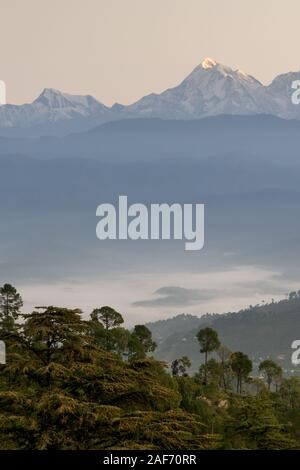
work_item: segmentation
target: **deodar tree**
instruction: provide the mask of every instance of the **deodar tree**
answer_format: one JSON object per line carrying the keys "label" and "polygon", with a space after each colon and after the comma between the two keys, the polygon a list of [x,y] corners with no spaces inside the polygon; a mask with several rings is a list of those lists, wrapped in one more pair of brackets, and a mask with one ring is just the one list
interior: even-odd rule
{"label": "deodar tree", "polygon": [[110,333],[110,331],[116,328],[121,327],[119,326],[125,322],[121,314],[112,308],[108,306],[102,306],[104,307],[94,309],[91,315],[91,319],[95,328],[96,339],[101,340],[101,336],[104,336],[104,348],[108,351],[113,349],[110,341],[112,336]]}

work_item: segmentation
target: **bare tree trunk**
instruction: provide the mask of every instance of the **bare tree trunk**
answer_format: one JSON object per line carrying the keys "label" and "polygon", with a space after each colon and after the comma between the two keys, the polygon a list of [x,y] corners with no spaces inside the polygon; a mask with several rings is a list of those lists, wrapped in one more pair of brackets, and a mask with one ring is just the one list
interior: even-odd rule
{"label": "bare tree trunk", "polygon": [[204,379],[204,383],[206,386],[207,382],[207,356],[208,354],[206,350],[205,353],[205,364]]}

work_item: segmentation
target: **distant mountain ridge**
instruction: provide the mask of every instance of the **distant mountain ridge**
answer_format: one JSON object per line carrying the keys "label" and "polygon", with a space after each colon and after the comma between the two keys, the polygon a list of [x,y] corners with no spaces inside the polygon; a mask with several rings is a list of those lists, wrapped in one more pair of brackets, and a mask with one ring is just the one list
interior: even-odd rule
{"label": "distant mountain ridge", "polygon": [[293,365],[291,361],[292,352],[291,345],[294,340],[300,339],[300,297],[299,292],[290,294],[290,298],[267,304],[252,306],[238,312],[232,312],[224,314],[208,314],[200,317],[193,315],[186,315],[182,314],[168,319],[147,324],[158,346],[156,357],[169,363],[176,358],[186,355],[193,361],[193,370],[197,370],[203,358],[199,351],[199,345],[196,338],[196,334],[201,328],[209,326],[217,331],[222,344],[228,347],[233,351],[241,351],[248,354],[257,366],[261,360],[269,357],[280,363],[284,369],[300,374],[300,366]]}
{"label": "distant mountain ridge", "polygon": [[298,164],[299,160],[298,154],[300,124],[300,120],[287,120],[273,116],[260,114],[244,116],[230,115],[224,115],[192,120],[166,120],[153,118],[127,119],[105,123],[90,130],[72,133],[66,136],[46,136],[34,138],[22,137],[0,137],[0,155],[10,154],[29,155],[39,158],[75,157],[90,158],[110,162],[141,161],[165,158],[182,159],[186,160],[192,158],[200,159],[204,157],[220,155],[259,155],[265,159],[270,158],[273,163],[277,160],[287,162],[292,161]]}
{"label": "distant mountain ridge", "polygon": [[123,119],[134,118],[194,119],[225,114],[238,115],[267,114],[287,119],[300,119],[300,107],[291,103],[291,96],[293,91],[291,87],[293,80],[300,80],[300,72],[291,72],[277,76],[270,85],[266,86],[253,77],[239,70],[235,70],[212,59],[206,58],[177,86],[166,90],[159,94],[150,94],[127,106],[118,104],[108,107],[89,95],[85,96],[72,95],[49,88],[44,89],[40,96],[31,103],[20,105],[7,104],[0,107],[0,136],[62,135],[72,132],[84,131],[106,122]]}

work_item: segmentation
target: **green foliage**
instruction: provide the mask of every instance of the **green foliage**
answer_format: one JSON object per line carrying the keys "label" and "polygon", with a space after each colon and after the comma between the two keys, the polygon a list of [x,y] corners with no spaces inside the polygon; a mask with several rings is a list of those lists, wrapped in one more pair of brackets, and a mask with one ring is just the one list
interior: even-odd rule
{"label": "green foliage", "polygon": [[199,342],[201,347],[200,352],[205,354],[204,374],[203,383],[206,384],[207,382],[207,366],[208,354],[218,349],[221,345],[221,344],[218,337],[218,333],[210,327],[205,327],[207,328],[200,329],[197,335],[198,342]]}
{"label": "green foliage", "polygon": [[248,356],[245,354],[241,352],[234,352],[231,356],[231,367],[236,376],[237,391],[238,393],[242,393],[242,382],[247,379],[249,375],[252,370],[252,363]]}
{"label": "green foliage", "polygon": [[220,386],[221,388],[223,376],[223,365],[219,362],[218,362],[214,359],[212,358],[208,360],[206,365],[202,364],[199,368],[199,370],[196,376],[200,381],[202,383],[214,383]]}
{"label": "green foliage", "polygon": [[259,370],[263,372],[266,377],[268,388],[270,391],[272,382],[282,377],[282,368],[276,363],[272,360],[271,359],[267,359],[263,361],[262,361],[259,366]]}
{"label": "green foliage", "polygon": [[96,309],[95,308],[91,314],[91,319],[92,323],[95,327],[95,339],[108,351],[114,351],[114,346],[116,339],[116,335],[114,339],[112,334],[110,334],[110,330],[118,328],[124,321],[122,315],[109,306],[105,306]]}
{"label": "green foliage", "polygon": [[[177,358],[186,355],[190,358],[193,364],[193,373],[198,369],[199,359],[199,346],[196,336],[199,329],[209,326],[218,332],[219,337],[226,346],[232,351],[242,351],[250,357],[255,364],[268,357],[277,360],[280,356],[280,364],[286,372],[300,374],[300,365],[291,364],[290,353],[290,346],[296,331],[300,331],[300,296],[293,294],[290,298],[251,306],[238,312],[233,312],[200,316],[180,315],[175,317],[147,324],[153,333],[154,338],[161,338],[156,353],[157,357],[171,362]],[[274,381],[271,388],[275,388]]]}
{"label": "green foliage", "polygon": [[[97,345],[95,341],[96,334],[91,325],[97,319],[87,322],[81,320],[80,311],[54,307],[38,309],[26,317],[21,333],[14,336],[15,348],[6,366],[2,366],[0,380],[0,404],[2,412],[0,418],[0,435],[1,449],[88,449],[133,448],[209,448],[219,445],[217,436],[206,436],[206,429],[198,417],[179,409],[181,398],[175,383],[162,364],[150,358],[139,358],[126,363],[117,355],[107,351]],[[118,327],[110,330],[120,331]]]}
{"label": "green foliage", "polygon": [[272,403],[264,398],[251,396],[232,399],[229,411],[230,416],[226,423],[224,432],[225,436],[225,447],[233,449],[243,449],[262,450],[266,449],[270,450],[293,449],[297,447],[297,443],[285,432],[283,426],[280,425],[272,407]]}
{"label": "green foliage", "polygon": [[17,328],[16,325],[16,321],[20,313],[20,310],[23,305],[23,302],[21,296],[17,291],[15,287],[7,283],[0,288],[0,320],[1,332],[2,336],[15,332]]}
{"label": "green foliage", "polygon": [[197,335],[197,338],[199,342],[201,347],[200,352],[203,353],[208,353],[217,350],[220,346],[220,342],[218,338],[218,335],[216,331],[209,327],[201,329],[200,330]]}
{"label": "green foliage", "polygon": [[188,414],[180,410],[173,410],[165,413],[158,413],[140,412],[126,416],[124,416],[115,435],[115,445],[109,448],[120,449],[157,449],[176,450],[180,449],[197,450],[207,450],[219,448],[221,439],[217,434],[209,434],[197,415]]}
{"label": "green foliage", "polygon": [[153,352],[156,348],[156,344],[153,340],[151,331],[144,325],[136,325],[132,333],[132,339],[130,344],[131,346],[131,356],[138,357],[145,357],[148,353]]}
{"label": "green foliage", "polygon": [[171,369],[173,377],[174,376],[182,376],[187,375],[187,368],[188,370],[191,366],[191,362],[190,359],[186,356],[184,356],[180,358],[173,361],[171,365]]}
{"label": "green foliage", "polygon": [[278,393],[272,395],[276,408],[277,415],[280,422],[284,423],[290,434],[300,444],[300,377],[290,377],[282,380],[282,382]]}
{"label": "green foliage", "polygon": [[98,309],[94,309],[91,315],[92,320],[95,320],[101,323],[102,323],[106,330],[116,327],[125,322],[121,314],[117,312],[112,308],[107,306],[105,306]]}
{"label": "green foliage", "polygon": [[232,351],[227,347],[223,345],[222,345],[218,348],[217,353],[218,358],[219,356],[221,370],[220,371],[221,376],[220,379],[220,387],[224,389],[224,390],[228,390],[231,388],[232,384],[233,376],[233,372],[231,366],[231,359]]}
{"label": "green foliage", "polygon": [[[275,393],[270,391],[258,377],[248,378],[253,366],[248,356],[241,352],[232,352],[220,344],[216,332],[210,328],[200,330],[198,337],[203,353],[216,352],[215,356],[206,361],[194,377],[186,373],[192,364],[186,355],[173,362],[170,375],[167,365],[149,356],[155,347],[150,330],[141,324],[131,332],[122,327],[123,317],[109,306],[94,310],[89,321],[82,320],[80,310],[49,306],[37,308],[33,313],[24,316],[24,323],[8,330],[2,322],[0,331],[8,345],[7,364],[0,366],[0,449],[7,450],[133,449],[195,450],[200,449],[300,449],[300,378],[282,378],[280,367],[269,359],[259,365],[270,386],[280,377]],[[19,313],[17,291],[11,291],[9,316],[14,319]],[[237,395],[232,388],[233,374],[237,381]],[[241,395],[243,381],[244,389]]]}

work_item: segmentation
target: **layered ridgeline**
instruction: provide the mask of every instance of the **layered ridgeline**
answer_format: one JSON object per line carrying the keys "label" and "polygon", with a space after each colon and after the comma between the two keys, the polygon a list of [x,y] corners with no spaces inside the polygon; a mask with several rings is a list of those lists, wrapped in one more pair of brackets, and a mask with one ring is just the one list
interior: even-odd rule
{"label": "layered ridgeline", "polygon": [[118,104],[108,107],[101,103],[91,96],[82,96],[72,95],[50,88],[44,89],[40,96],[31,103],[17,106],[10,104],[2,106],[0,110],[0,135],[28,135],[63,134],[74,131],[83,131],[105,122],[122,119],[135,118],[193,119],[224,114],[242,115],[255,114],[269,114],[280,117],[300,119],[300,107],[292,104],[292,81],[300,79],[300,72],[291,72],[280,75],[273,80],[271,84],[266,86],[253,77],[240,70],[235,70],[214,60],[207,58],[199,65],[177,86],[158,94],[153,93],[128,106]]}
{"label": "layered ridgeline", "polygon": [[300,293],[291,293],[288,299],[277,302],[253,306],[235,313],[206,315],[199,317],[192,315],[180,315],[169,319],[147,324],[158,346],[156,357],[170,363],[178,357],[186,355],[191,359],[194,371],[198,368],[201,361],[199,354],[199,346],[196,335],[200,328],[209,326],[218,332],[221,342],[232,350],[240,350],[248,354],[256,367],[264,359],[271,358],[277,362],[289,373],[300,374],[300,366],[292,363],[291,358],[294,351],[291,346],[295,340],[300,340]]}

